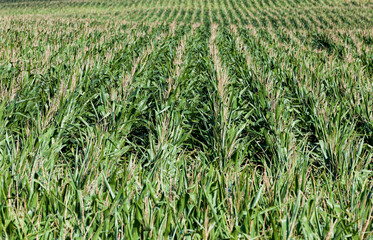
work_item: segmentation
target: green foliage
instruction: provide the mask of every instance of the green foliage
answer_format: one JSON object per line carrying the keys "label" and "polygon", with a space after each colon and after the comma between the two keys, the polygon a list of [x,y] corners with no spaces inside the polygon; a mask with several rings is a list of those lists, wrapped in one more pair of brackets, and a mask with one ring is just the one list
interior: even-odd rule
{"label": "green foliage", "polygon": [[373,235],[373,99],[372,4],[368,1],[243,1],[239,0],[173,1],[0,1],[0,239],[370,239]]}

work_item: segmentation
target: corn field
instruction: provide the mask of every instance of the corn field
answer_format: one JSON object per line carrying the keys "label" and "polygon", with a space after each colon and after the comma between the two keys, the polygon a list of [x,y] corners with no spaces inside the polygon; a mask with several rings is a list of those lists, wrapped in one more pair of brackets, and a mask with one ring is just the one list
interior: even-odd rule
{"label": "corn field", "polygon": [[91,0],[0,0],[0,239],[282,239],[373,239],[373,0]]}

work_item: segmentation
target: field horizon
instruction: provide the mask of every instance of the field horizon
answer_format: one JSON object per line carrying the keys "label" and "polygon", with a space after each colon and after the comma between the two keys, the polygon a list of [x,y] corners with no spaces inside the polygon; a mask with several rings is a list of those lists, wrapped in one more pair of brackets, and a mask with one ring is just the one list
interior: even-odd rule
{"label": "field horizon", "polygon": [[303,239],[373,239],[373,0],[159,0],[103,0],[26,0],[20,1],[0,0],[0,239]]}

